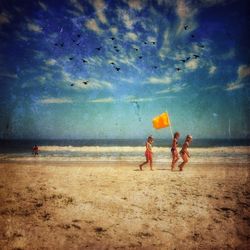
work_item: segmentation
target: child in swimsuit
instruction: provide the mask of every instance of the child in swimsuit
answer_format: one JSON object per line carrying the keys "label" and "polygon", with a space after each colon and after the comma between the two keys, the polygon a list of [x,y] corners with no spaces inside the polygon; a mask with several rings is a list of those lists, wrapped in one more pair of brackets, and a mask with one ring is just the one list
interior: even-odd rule
{"label": "child in swimsuit", "polygon": [[145,155],[146,159],[146,161],[139,165],[140,170],[142,170],[142,166],[148,163],[149,161],[150,165],[150,170],[153,170],[152,165],[152,153],[153,155],[152,149],[153,137],[151,136],[149,136],[147,140],[145,145],[146,147]]}
{"label": "child in swimsuit", "polygon": [[190,155],[187,149],[192,141],[192,137],[191,135],[187,135],[186,139],[184,143],[180,152],[180,154],[183,160],[183,162],[178,166],[180,171],[183,171],[183,168],[186,163],[188,163],[188,158],[190,158]]}
{"label": "child in swimsuit", "polygon": [[178,144],[178,140],[180,136],[179,132],[175,132],[174,137],[172,143],[171,151],[172,155],[172,159],[171,170],[172,171],[174,170],[176,162],[180,159],[179,158],[177,148]]}

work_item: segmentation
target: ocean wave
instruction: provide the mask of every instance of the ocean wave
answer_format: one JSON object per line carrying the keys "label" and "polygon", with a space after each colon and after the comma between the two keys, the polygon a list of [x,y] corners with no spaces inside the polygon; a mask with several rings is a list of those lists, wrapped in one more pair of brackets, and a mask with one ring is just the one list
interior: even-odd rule
{"label": "ocean wave", "polygon": [[[145,147],[128,147],[130,146],[116,147],[111,146],[109,147],[87,146],[82,147],[62,146],[41,146],[39,156],[36,157],[32,156],[30,152],[22,153],[8,153],[0,154],[0,161],[24,161],[29,162],[34,160],[38,162],[47,161],[51,162],[56,161],[69,162],[80,161],[78,162],[95,161],[99,162],[106,161],[119,161],[140,162],[145,159],[144,155]],[[244,146],[238,146],[236,147],[193,148],[189,149],[191,156],[190,162],[193,163],[250,163],[250,147]],[[160,147],[153,147],[154,152],[153,157],[154,162],[159,163],[170,163],[172,159],[171,158],[170,148]]]}
{"label": "ocean wave", "polygon": [[[42,153],[42,151],[53,152],[84,152],[88,153],[107,152],[138,152],[143,152],[145,151],[145,147],[139,146],[121,146],[117,147],[113,146],[85,146],[81,147],[67,146],[40,146],[39,148]],[[239,146],[235,147],[231,146],[232,147],[219,147],[197,148],[190,148],[190,152],[197,153],[224,153],[222,152],[230,153],[249,154],[250,152],[250,147],[246,146]],[[153,152],[158,153],[170,152],[170,148],[168,147],[153,147]]]}

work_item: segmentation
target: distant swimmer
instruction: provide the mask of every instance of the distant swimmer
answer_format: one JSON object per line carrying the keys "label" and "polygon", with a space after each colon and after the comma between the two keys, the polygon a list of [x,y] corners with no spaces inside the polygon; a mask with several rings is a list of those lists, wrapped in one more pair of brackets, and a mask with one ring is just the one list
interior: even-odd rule
{"label": "distant swimmer", "polygon": [[37,145],[34,145],[32,149],[32,154],[36,155],[34,156],[38,155],[38,153],[39,149]]}
{"label": "distant swimmer", "polygon": [[188,149],[189,146],[192,141],[192,137],[191,135],[187,135],[186,139],[184,143],[180,152],[180,154],[183,160],[183,162],[178,166],[180,171],[184,171],[183,170],[184,165],[188,163],[188,158],[190,158],[190,155],[187,149]]}

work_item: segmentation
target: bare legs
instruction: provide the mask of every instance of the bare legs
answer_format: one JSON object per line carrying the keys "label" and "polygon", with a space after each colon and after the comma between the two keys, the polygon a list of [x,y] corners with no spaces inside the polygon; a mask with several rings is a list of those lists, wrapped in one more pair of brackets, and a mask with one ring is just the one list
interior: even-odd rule
{"label": "bare legs", "polygon": [[148,158],[146,161],[139,165],[140,170],[142,171],[142,166],[143,166],[149,162],[150,164],[150,170],[153,170],[152,165],[152,160],[148,160]]}
{"label": "bare legs", "polygon": [[178,153],[179,152],[176,151],[172,152],[172,158],[171,171],[173,171],[175,167],[176,162],[179,160]]}
{"label": "bare legs", "polygon": [[178,166],[180,171],[183,171],[183,168],[186,163],[188,163],[188,157],[186,153],[182,154],[181,155],[181,156],[183,160],[183,162]]}

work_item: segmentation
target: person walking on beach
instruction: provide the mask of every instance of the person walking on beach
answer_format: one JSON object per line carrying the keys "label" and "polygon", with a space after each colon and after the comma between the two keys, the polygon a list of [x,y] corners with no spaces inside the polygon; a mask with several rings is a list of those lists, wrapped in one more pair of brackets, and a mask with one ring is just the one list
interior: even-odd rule
{"label": "person walking on beach", "polygon": [[190,158],[190,155],[187,149],[192,141],[192,137],[191,135],[187,135],[186,139],[184,143],[180,152],[181,156],[183,160],[183,162],[178,166],[180,171],[183,171],[183,168],[186,163],[188,163],[188,158]]}
{"label": "person walking on beach", "polygon": [[145,145],[146,147],[145,155],[146,159],[146,161],[139,165],[140,170],[142,171],[142,166],[148,163],[149,161],[150,166],[150,170],[153,170],[152,161],[153,163],[152,156],[153,154],[152,149],[153,137],[151,136],[149,136],[147,140]]}
{"label": "person walking on beach", "polygon": [[172,143],[171,151],[172,155],[172,159],[171,170],[172,171],[174,170],[176,162],[179,160],[179,157],[177,148],[178,144],[178,140],[180,136],[180,133],[179,132],[175,132],[174,135],[174,137]]}
{"label": "person walking on beach", "polygon": [[34,145],[32,149],[32,154],[36,155],[34,156],[38,155],[38,152],[39,150],[37,145]]}

